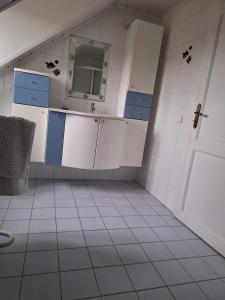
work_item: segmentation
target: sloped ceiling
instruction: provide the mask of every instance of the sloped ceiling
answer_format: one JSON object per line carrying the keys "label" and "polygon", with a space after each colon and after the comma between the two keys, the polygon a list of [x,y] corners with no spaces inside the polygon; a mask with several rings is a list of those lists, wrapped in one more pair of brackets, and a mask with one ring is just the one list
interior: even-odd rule
{"label": "sloped ceiling", "polygon": [[113,5],[120,5],[154,15],[161,16],[178,4],[184,0],[37,0],[24,0],[0,13],[0,70],[15,61],[18,58],[26,54],[37,47],[42,45],[43,43],[64,33],[88,20]]}
{"label": "sloped ceiling", "polygon": [[20,56],[53,37],[62,33],[92,17],[99,13],[114,3],[115,2],[111,0],[35,0],[24,0],[16,5],[0,13],[0,69]]}
{"label": "sloped ceiling", "polygon": [[175,6],[184,1],[185,0],[118,0],[116,1],[118,5],[126,6],[132,8],[137,9],[146,13],[152,14],[158,16],[162,16],[171,9]]}

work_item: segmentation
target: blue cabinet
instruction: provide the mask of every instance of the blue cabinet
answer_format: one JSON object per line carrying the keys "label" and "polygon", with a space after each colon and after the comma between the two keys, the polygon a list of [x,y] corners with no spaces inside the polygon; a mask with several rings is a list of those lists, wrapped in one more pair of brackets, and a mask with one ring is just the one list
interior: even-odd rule
{"label": "blue cabinet", "polygon": [[64,137],[65,120],[66,116],[64,113],[49,111],[48,124],[48,131],[47,135],[46,152],[45,163],[46,165],[59,166],[61,165]]}
{"label": "blue cabinet", "polygon": [[48,92],[49,90],[49,77],[32,73],[28,73],[20,71],[15,70],[14,81],[14,85],[15,87],[19,87],[36,90],[40,91],[44,91]]}
{"label": "blue cabinet", "polygon": [[35,106],[44,107],[48,107],[49,97],[49,76],[45,75],[40,75],[35,73],[32,73],[29,71],[19,69],[15,69],[14,78],[14,90],[13,97],[14,103]]}
{"label": "blue cabinet", "polygon": [[140,93],[138,92],[128,91],[126,100],[126,104],[129,105],[145,107],[152,107],[152,100],[153,96],[150,94]]}
{"label": "blue cabinet", "polygon": [[148,121],[149,120],[150,108],[140,107],[138,107],[130,105],[126,105],[125,110],[124,117],[131,119],[142,120]]}
{"label": "blue cabinet", "polygon": [[48,92],[44,91],[40,91],[27,89],[24,88],[14,87],[14,103],[28,105],[43,107],[48,107],[48,100],[49,96]]}
{"label": "blue cabinet", "polygon": [[125,118],[148,121],[152,105],[152,99],[154,97],[150,94],[140,93],[138,92],[128,91],[126,101],[126,103],[124,115]]}

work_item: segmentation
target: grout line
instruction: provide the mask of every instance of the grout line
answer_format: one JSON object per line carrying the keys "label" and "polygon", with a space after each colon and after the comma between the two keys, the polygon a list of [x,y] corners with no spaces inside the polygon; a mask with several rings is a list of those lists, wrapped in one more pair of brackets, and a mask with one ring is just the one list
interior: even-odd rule
{"label": "grout line", "polygon": [[[26,240],[26,246],[24,254],[23,269],[22,268],[21,280],[19,292],[19,299],[21,299],[22,287],[24,274],[25,268],[26,258],[28,246],[29,234],[31,223],[31,221],[32,211],[31,211],[29,224],[28,227],[27,235]],[[34,202],[35,193],[37,184],[37,181],[35,181],[34,191],[32,204],[32,208],[33,208]],[[29,190],[29,187],[28,188]]]}
{"label": "grout line", "polygon": [[62,286],[60,272],[60,254],[59,245],[58,236],[56,216],[56,210],[55,193],[55,180],[53,179],[54,194],[54,198],[55,212],[55,218],[56,234],[57,250],[58,266],[58,271],[59,269],[58,273],[59,285],[60,295],[60,299],[62,300]]}

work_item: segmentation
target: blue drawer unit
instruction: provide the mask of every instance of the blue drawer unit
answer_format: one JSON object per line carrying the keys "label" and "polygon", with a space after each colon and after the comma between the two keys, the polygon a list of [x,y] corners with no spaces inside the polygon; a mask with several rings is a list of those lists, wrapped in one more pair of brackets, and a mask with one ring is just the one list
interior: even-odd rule
{"label": "blue drawer unit", "polygon": [[15,103],[19,104],[35,106],[42,107],[48,107],[49,97],[49,88],[50,80],[48,75],[43,73],[43,75],[33,72],[26,70],[19,69],[15,69],[14,76],[14,80],[13,99]]}
{"label": "blue drawer unit", "polygon": [[23,88],[36,90],[40,91],[44,91],[48,92],[49,90],[49,77],[47,76],[40,75],[29,73],[19,71],[15,71],[14,82],[14,86],[17,87],[21,87]]}
{"label": "blue drawer unit", "polygon": [[140,107],[130,105],[126,105],[125,110],[124,117],[126,118],[139,120],[143,120],[147,121],[149,120],[150,108]]}
{"label": "blue drawer unit", "polygon": [[150,94],[136,92],[130,91],[128,91],[126,100],[126,104],[129,105],[145,107],[152,107],[152,100],[153,96]]}
{"label": "blue drawer unit", "polygon": [[14,102],[18,104],[22,104],[27,105],[44,107],[48,107],[48,105],[49,93],[45,91],[40,91],[22,88],[16,87],[14,87]]}
{"label": "blue drawer unit", "polygon": [[126,101],[126,103],[124,115],[125,118],[140,120],[148,121],[152,105],[152,99],[154,97],[150,94],[140,93],[138,92],[128,91]]}
{"label": "blue drawer unit", "polygon": [[63,146],[64,136],[65,120],[66,116],[64,113],[49,111],[48,126],[48,130],[46,148],[46,152],[45,163],[46,165],[59,166],[61,165],[62,157]]}

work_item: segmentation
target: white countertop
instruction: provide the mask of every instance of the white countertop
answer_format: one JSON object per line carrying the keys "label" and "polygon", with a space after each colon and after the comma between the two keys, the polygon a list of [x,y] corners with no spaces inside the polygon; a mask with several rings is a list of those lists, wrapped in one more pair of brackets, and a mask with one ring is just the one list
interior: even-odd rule
{"label": "white countertop", "polygon": [[71,114],[77,115],[90,117],[97,118],[105,118],[117,120],[124,121],[127,119],[120,117],[107,115],[94,113],[89,113],[81,112],[77,111],[69,110],[54,108],[49,108],[49,111],[62,112],[60,113]]}

